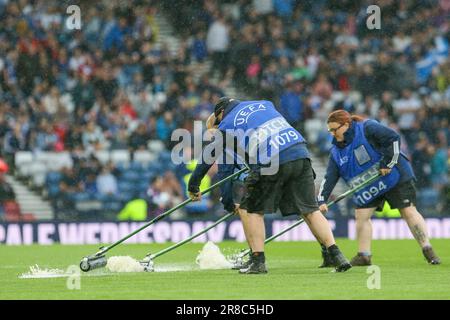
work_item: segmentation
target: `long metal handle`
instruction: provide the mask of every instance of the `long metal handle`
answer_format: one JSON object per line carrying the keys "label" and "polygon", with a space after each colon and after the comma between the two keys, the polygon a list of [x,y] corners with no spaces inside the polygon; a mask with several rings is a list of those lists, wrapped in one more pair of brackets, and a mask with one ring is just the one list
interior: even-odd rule
{"label": "long metal handle", "polygon": [[150,259],[152,260],[157,257],[162,255],[188,242],[205,233],[219,224],[224,221],[228,219],[234,215],[234,213],[228,213],[228,214],[224,216],[206,228],[200,231],[188,238],[177,243],[173,244],[173,245],[158,252],[150,255]]}
{"label": "long metal handle", "polygon": [[354,193],[363,188],[380,177],[380,174],[376,174],[360,185],[348,190],[334,199],[334,200],[328,203],[327,206],[330,206],[338,202],[348,196]]}
{"label": "long metal handle", "polygon": [[[99,256],[104,254],[110,250],[128,239],[146,228],[151,225],[162,219],[168,215],[181,208],[185,206],[193,200],[189,198],[184,201],[175,207],[161,214],[133,232],[121,239],[109,246],[103,248],[94,255]],[[201,192],[203,194],[209,193],[210,191],[226,182],[227,181],[243,173],[249,169],[246,167],[240,170],[221,180]]]}

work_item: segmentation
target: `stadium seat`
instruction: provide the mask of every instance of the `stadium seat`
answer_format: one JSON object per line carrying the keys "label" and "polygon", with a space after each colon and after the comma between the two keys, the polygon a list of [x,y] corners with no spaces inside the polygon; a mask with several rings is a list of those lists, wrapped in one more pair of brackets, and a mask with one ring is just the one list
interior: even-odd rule
{"label": "stadium seat", "polygon": [[147,168],[143,170],[141,174],[142,178],[142,180],[144,180],[148,181],[154,176],[157,174],[155,170],[151,170]]}
{"label": "stadium seat", "polygon": [[130,154],[128,150],[113,150],[111,153],[111,161],[115,164],[128,164],[130,161]]}
{"label": "stadium seat", "polygon": [[128,169],[125,171],[124,171],[121,177],[121,181],[125,181],[130,183],[134,183],[139,181],[141,178],[141,177],[140,173],[135,171],[136,170]]}
{"label": "stadium seat", "polygon": [[115,200],[113,201],[107,201],[103,202],[103,209],[105,210],[117,212],[123,207],[123,203],[120,201]]}
{"label": "stadium seat", "polygon": [[150,151],[156,154],[158,154],[166,149],[164,144],[162,141],[158,140],[150,140],[148,144],[148,147]]}
{"label": "stadium seat", "polygon": [[128,166],[129,167],[127,163],[118,163],[115,167],[115,168],[120,174],[120,175],[127,170],[128,170]]}
{"label": "stadium seat", "polygon": [[52,154],[54,153],[50,152],[40,151],[35,153],[34,161],[40,162],[46,165],[47,163],[51,162]]}
{"label": "stadium seat", "polygon": [[362,96],[360,92],[356,91],[351,91],[349,94],[349,96],[356,105],[358,103],[362,100]]}
{"label": "stadium seat", "polygon": [[134,197],[135,194],[134,189],[133,191],[127,192],[121,192],[118,196],[117,198],[121,201],[123,202],[127,202],[131,201]]}
{"label": "stadium seat", "polygon": [[140,162],[134,161],[133,161],[129,164],[128,168],[129,170],[139,173],[142,171],[143,171],[143,166]]}
{"label": "stadium seat", "polygon": [[26,151],[20,151],[15,153],[15,166],[19,177],[27,177],[29,174],[29,166],[33,161],[34,157],[32,152]]}
{"label": "stadium seat", "polygon": [[35,161],[29,165],[29,172],[28,172],[30,177],[33,177],[37,175],[41,175],[44,174],[44,178],[47,171],[47,167],[45,163],[43,162]]}
{"label": "stadium seat", "polygon": [[24,164],[28,164],[32,162],[34,157],[33,158],[33,153],[29,151],[19,151],[15,153],[15,166],[18,167],[19,167]]}
{"label": "stadium seat", "polygon": [[138,184],[138,189],[140,192],[144,192],[148,189],[149,185],[149,181],[144,179],[141,179]]}
{"label": "stadium seat", "polygon": [[47,168],[50,170],[59,170],[63,168],[72,168],[73,166],[73,160],[69,152],[63,152],[59,153],[51,153],[49,156],[50,163],[47,163]]}
{"label": "stadium seat", "polygon": [[139,194],[139,198],[142,199],[147,199],[148,197],[147,192],[145,191],[141,191]]}
{"label": "stadium seat", "polygon": [[417,194],[417,205],[419,209],[420,210],[425,212],[429,214],[437,213],[436,207],[439,202],[439,192],[432,188],[425,188],[420,190],[419,190]]}
{"label": "stadium seat", "polygon": [[169,163],[167,162],[172,162],[172,155],[170,151],[163,151],[159,154],[158,159],[158,161],[162,164]]}
{"label": "stadium seat", "polygon": [[97,159],[103,164],[105,164],[109,162],[111,157],[111,155],[109,151],[107,150],[99,150],[94,153],[94,154]]}
{"label": "stadium seat", "polygon": [[32,214],[30,213],[25,213],[20,216],[20,220],[24,222],[31,222],[36,221],[36,217]]}
{"label": "stadium seat", "polygon": [[60,181],[62,177],[62,175],[60,172],[56,171],[51,171],[47,173],[46,177],[46,181],[47,185],[59,184]]}
{"label": "stadium seat", "polygon": [[319,119],[310,119],[306,121],[305,122],[305,131],[307,134],[307,138],[309,143],[312,144],[316,143],[318,136],[318,135],[320,131],[325,129],[323,124],[321,120]]}
{"label": "stadium seat", "polygon": [[332,93],[331,100],[332,100],[336,102],[338,101],[342,101],[345,97],[344,93],[340,91],[335,91]]}
{"label": "stadium seat", "polygon": [[118,183],[118,188],[120,193],[125,192],[129,192],[134,190],[134,186],[133,183],[130,183],[126,181],[120,180]]}
{"label": "stadium seat", "polygon": [[40,173],[37,173],[33,174],[32,178],[32,182],[34,186],[40,188],[44,186],[45,185],[46,177],[46,173],[44,172]]}
{"label": "stadium seat", "polygon": [[138,162],[145,166],[149,164],[151,162],[156,160],[157,158],[156,153],[148,151],[143,150],[139,150],[134,152],[134,161]]}
{"label": "stadium seat", "polygon": [[163,164],[159,161],[157,162],[150,163],[146,170],[147,172],[151,172],[155,175],[159,175],[163,174]]}

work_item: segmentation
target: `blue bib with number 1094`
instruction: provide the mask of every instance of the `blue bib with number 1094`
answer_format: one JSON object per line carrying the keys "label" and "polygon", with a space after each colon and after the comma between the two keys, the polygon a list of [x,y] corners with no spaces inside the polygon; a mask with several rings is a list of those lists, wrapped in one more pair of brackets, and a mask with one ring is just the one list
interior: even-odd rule
{"label": "blue bib with number 1094", "polygon": [[275,108],[273,104],[269,101],[262,100],[260,101],[243,101],[233,108],[222,120],[219,125],[219,129],[226,133],[226,136],[233,135],[237,138],[238,148],[246,153],[249,157],[249,164],[268,164],[274,156],[278,155],[282,151],[298,143],[306,141],[301,134],[290,125]]}
{"label": "blue bib with number 1094", "polygon": [[[355,133],[352,143],[343,148],[333,146],[331,150],[332,157],[339,169],[340,175],[352,189],[357,187],[379,172],[379,165],[382,155],[373,148],[367,140],[364,134],[364,122],[353,122]],[[365,205],[371,202],[394,187],[398,182],[401,174],[395,165],[389,174],[381,177],[355,193],[353,199],[356,205],[361,206]]]}

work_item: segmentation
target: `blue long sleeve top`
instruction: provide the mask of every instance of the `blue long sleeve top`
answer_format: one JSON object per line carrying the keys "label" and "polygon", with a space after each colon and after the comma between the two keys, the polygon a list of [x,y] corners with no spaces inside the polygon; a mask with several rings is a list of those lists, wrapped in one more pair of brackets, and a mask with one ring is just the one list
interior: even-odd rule
{"label": "blue long sleeve top", "polygon": [[[396,165],[400,172],[400,177],[399,184],[415,178],[412,168],[407,158],[400,151],[400,135],[392,129],[381,124],[374,120],[367,120],[364,124],[364,134],[368,141],[374,148],[378,152],[383,156],[380,162],[380,168],[391,168]],[[325,177],[321,183],[318,195],[318,201],[319,205],[323,204],[327,201],[340,177],[339,169],[332,156],[330,156]],[[338,142],[334,137],[332,144],[339,148],[343,148],[352,142],[355,134],[354,128],[352,125],[344,134],[344,142]]]}

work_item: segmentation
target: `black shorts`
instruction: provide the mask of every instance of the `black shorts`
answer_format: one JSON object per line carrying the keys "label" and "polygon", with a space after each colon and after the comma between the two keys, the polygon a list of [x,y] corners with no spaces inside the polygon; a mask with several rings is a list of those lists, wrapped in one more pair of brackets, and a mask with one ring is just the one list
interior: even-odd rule
{"label": "black shorts", "polygon": [[356,208],[377,208],[377,210],[382,210],[385,201],[387,201],[392,209],[400,209],[408,207],[412,205],[416,205],[416,190],[413,179],[405,182],[400,183],[390,190],[381,196],[377,198],[368,204],[363,206],[359,206]]}
{"label": "black shorts", "polygon": [[309,159],[298,159],[281,165],[278,171],[275,175],[262,175],[256,171],[251,171],[245,181],[245,193],[241,203],[240,207],[251,213],[275,213],[279,208],[283,216],[306,214],[319,210],[315,194],[315,186],[314,181],[315,175]]}

